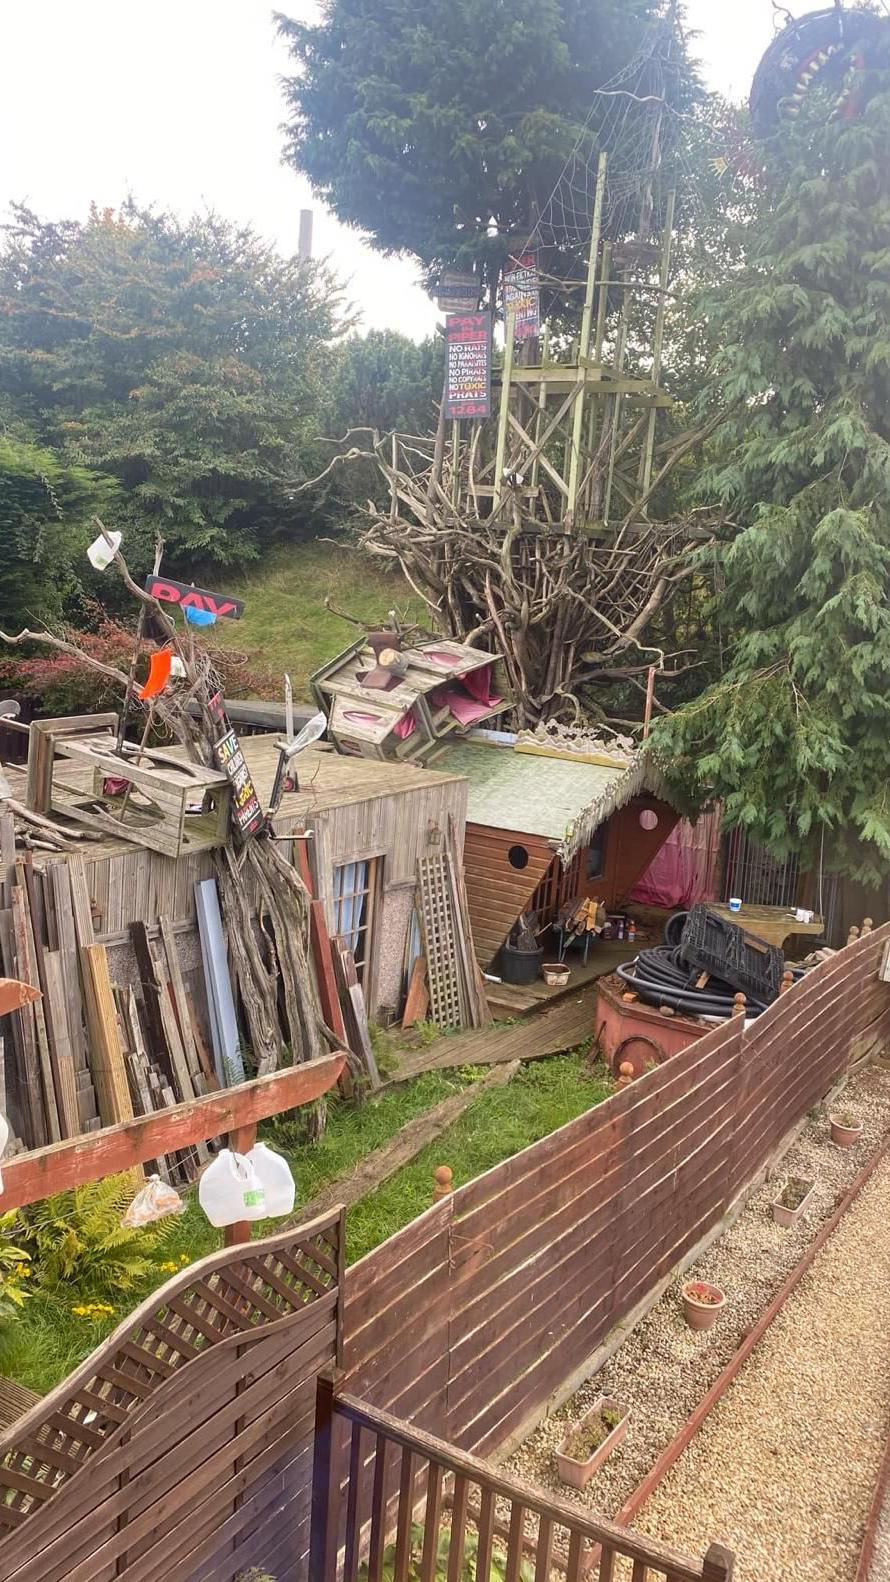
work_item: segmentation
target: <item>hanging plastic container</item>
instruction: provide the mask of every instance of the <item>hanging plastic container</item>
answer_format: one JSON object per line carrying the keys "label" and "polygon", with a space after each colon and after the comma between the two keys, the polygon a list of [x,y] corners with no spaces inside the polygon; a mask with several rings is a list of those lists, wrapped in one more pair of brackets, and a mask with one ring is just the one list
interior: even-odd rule
{"label": "hanging plastic container", "polygon": [[154,1173],[148,1179],[144,1187],[139,1190],[123,1216],[122,1224],[129,1228],[138,1228],[154,1222],[173,1214],[180,1214],[185,1211],[186,1205],[176,1190]]}
{"label": "hanging plastic container", "polygon": [[200,1179],[198,1196],[200,1204],[212,1226],[223,1227],[240,1222],[262,1219],[267,1213],[265,1192],[256,1171],[247,1156],[237,1154],[224,1148],[207,1168]]}
{"label": "hanging plastic container", "polygon": [[185,619],[192,625],[198,627],[208,627],[216,623],[217,617],[216,612],[209,610],[189,605],[184,607]]}
{"label": "hanging plastic container", "polygon": [[[5,1117],[0,1112],[0,1160],[4,1154],[10,1133],[9,1125]],[[2,1171],[0,1171],[0,1194],[4,1190],[3,1186]]]}
{"label": "hanging plastic container", "polygon": [[255,1170],[265,1192],[266,1204],[266,1214],[271,1217],[285,1216],[293,1211],[297,1186],[286,1159],[263,1143],[259,1141],[245,1157]]}
{"label": "hanging plastic container", "polygon": [[104,571],[111,564],[115,554],[120,548],[122,536],[118,530],[106,535],[100,535],[88,546],[87,555],[92,566],[99,571]]}

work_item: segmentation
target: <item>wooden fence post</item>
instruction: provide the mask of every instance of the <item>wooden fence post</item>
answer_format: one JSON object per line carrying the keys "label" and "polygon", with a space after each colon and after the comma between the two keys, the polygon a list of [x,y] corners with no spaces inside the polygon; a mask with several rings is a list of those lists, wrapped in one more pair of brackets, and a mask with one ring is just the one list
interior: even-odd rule
{"label": "wooden fence post", "polygon": [[[257,1139],[257,1124],[253,1122],[236,1128],[228,1133],[227,1140],[228,1147],[235,1153],[244,1154],[252,1149]],[[252,1234],[250,1220],[229,1224],[224,1230],[224,1245],[228,1247],[250,1242]]]}
{"label": "wooden fence post", "polygon": [[334,1418],[335,1384],[331,1373],[321,1373],[317,1379],[308,1578],[308,1582],[334,1582],[337,1569],[339,1500],[337,1459],[334,1453]]}
{"label": "wooden fence post", "polygon": [[702,1582],[732,1582],[734,1574],[735,1557],[732,1551],[718,1543],[714,1543],[708,1549],[704,1558],[702,1574]]}

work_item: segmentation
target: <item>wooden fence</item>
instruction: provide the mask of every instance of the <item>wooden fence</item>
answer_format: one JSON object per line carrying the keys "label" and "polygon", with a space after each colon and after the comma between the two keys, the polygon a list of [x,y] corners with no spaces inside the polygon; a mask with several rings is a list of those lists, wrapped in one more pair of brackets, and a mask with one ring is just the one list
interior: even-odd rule
{"label": "wooden fence", "polygon": [[366,1565],[367,1582],[380,1582],[389,1573],[398,1582],[415,1575],[428,1582],[444,1574],[448,1582],[487,1582],[499,1576],[506,1582],[548,1582],[555,1573],[572,1582],[593,1576],[606,1582],[732,1582],[733,1555],[715,1544],[700,1562],[634,1532],[588,1515],[573,1505],[498,1474],[491,1466],[348,1396],[335,1396],[332,1386],[322,1378],[318,1397],[309,1582],[358,1582],[361,1564]]}
{"label": "wooden fence", "polygon": [[344,1388],[365,1401],[479,1456],[495,1453],[541,1417],[549,1400],[580,1372],[602,1342],[723,1217],[789,1131],[821,1099],[852,1060],[890,1042],[890,989],[877,974],[890,934],[887,925],[848,947],[791,989],[746,1031],[741,1017],[717,1027],[684,1052],[599,1106],[458,1190],[347,1271]]}
{"label": "wooden fence", "polygon": [[213,1256],[178,1275],[131,1315],[79,1369],[0,1438],[0,1580],[19,1582],[227,1582],[252,1566],[263,1566],[281,1582],[305,1576],[308,1559],[312,1453],[317,1375],[337,1361],[342,1289],[343,1228],[340,1210],[295,1230]]}

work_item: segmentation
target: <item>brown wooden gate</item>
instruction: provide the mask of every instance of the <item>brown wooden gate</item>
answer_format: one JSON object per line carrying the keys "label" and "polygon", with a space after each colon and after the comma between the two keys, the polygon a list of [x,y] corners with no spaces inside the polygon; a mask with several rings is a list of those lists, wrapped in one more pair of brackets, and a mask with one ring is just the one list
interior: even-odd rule
{"label": "brown wooden gate", "polygon": [[175,1277],[135,1311],[81,1367],[0,1439],[0,1582],[230,1582],[247,1568],[261,1565],[280,1582],[302,1582],[307,1570],[316,1377],[339,1360],[344,1242],[342,1211],[337,1210],[299,1228],[212,1256]]}

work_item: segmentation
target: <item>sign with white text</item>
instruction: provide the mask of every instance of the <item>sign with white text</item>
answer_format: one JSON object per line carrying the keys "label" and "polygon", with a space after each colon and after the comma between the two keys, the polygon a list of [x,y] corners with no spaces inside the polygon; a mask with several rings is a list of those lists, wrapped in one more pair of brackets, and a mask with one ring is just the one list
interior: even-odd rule
{"label": "sign with white text", "polygon": [[445,416],[450,419],[470,418],[478,420],[489,418],[491,410],[492,316],[490,311],[449,315],[446,320],[446,357]]}

